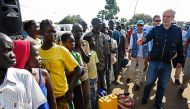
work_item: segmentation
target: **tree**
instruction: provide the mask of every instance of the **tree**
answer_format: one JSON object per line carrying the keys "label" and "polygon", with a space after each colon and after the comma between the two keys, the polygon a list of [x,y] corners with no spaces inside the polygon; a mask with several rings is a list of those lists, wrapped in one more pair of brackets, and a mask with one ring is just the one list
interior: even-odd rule
{"label": "tree", "polygon": [[120,11],[118,6],[116,2],[116,0],[106,0],[106,4],[104,8],[106,8],[104,10],[100,10],[98,13],[97,17],[101,18],[103,20],[109,20],[119,18],[117,17],[116,16],[119,11]]}
{"label": "tree", "polygon": [[128,21],[126,18],[122,18],[118,21],[122,24],[123,22],[123,24],[127,24],[127,20]]}
{"label": "tree", "polygon": [[130,25],[136,25],[136,24],[138,20],[143,20],[145,24],[146,24],[150,25],[152,22],[152,17],[150,15],[144,14],[135,14],[132,18],[131,20],[130,18]]}
{"label": "tree", "polygon": [[83,19],[79,16],[81,15],[71,15],[73,16],[69,15],[67,16],[60,21],[59,20],[59,24],[73,24],[78,22]]}
{"label": "tree", "polygon": [[105,18],[105,16],[107,12],[105,10],[101,10],[100,12],[99,10],[97,17],[102,19],[103,21]]}

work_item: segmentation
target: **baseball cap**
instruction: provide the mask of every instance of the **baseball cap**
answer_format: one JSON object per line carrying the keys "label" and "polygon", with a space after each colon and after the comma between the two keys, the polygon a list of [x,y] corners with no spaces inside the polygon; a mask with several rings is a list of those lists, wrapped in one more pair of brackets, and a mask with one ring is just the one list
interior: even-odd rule
{"label": "baseball cap", "polygon": [[144,25],[144,21],[142,20],[138,20],[137,23],[138,24]]}

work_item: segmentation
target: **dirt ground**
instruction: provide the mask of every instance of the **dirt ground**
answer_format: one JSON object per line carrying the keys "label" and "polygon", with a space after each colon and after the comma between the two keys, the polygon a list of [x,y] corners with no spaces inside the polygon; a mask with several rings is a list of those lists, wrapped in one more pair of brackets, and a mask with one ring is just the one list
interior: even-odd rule
{"label": "dirt ground", "polygon": [[[129,92],[131,97],[134,99],[135,103],[135,109],[155,109],[154,106],[154,100],[156,92],[156,84],[153,89],[150,94],[151,95],[149,100],[147,104],[143,105],[140,103],[142,96],[144,88],[144,82],[140,90],[136,92],[133,91],[133,88],[134,84],[132,83],[127,84],[125,83],[126,77],[126,75],[129,69],[129,66],[127,66],[123,71],[123,73],[120,80],[124,84],[115,85],[111,84],[112,93],[118,93],[116,94]],[[182,97],[180,96],[178,96],[177,91],[179,87],[178,85],[174,84],[174,72],[175,70],[173,68],[171,78],[168,86],[166,90],[163,102],[165,109],[190,109],[190,87],[187,88],[184,92]]]}

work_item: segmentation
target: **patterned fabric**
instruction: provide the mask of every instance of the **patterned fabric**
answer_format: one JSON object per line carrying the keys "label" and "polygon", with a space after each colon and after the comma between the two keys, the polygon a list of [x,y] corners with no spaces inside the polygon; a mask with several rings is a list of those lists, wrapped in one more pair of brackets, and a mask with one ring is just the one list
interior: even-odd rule
{"label": "patterned fabric", "polygon": [[89,75],[88,73],[89,76],[89,79],[92,79],[97,78],[97,69],[96,65],[99,61],[97,55],[95,51],[91,50],[91,55],[89,63],[87,64],[88,70]]}
{"label": "patterned fabric", "polygon": [[57,108],[60,109],[75,109],[73,105],[73,102],[69,103],[57,103]]}

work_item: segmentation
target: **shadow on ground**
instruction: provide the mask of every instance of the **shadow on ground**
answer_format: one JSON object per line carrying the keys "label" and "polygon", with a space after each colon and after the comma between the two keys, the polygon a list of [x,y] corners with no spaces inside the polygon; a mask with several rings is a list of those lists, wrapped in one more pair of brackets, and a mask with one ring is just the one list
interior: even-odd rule
{"label": "shadow on ground", "polygon": [[[129,71],[129,66],[126,66],[126,67],[123,71],[121,78],[121,82],[123,82],[123,84],[115,85],[111,85],[111,87],[112,93],[116,94],[125,93],[129,92],[131,97],[134,99],[135,103],[135,109],[155,109],[154,106],[154,100],[156,92],[156,88],[157,86],[155,85],[152,90],[150,95],[150,99],[149,99],[147,104],[146,105],[142,105],[140,102],[143,94],[144,88],[144,84],[146,83],[143,83],[139,91],[135,92],[133,89],[134,83],[134,81],[130,81],[132,82],[128,84],[125,83],[126,77],[126,75]],[[190,105],[187,104],[188,98],[190,99],[190,87],[187,88],[184,93],[183,96],[179,96],[177,93],[179,86],[173,83],[173,79],[174,71],[172,71],[172,73],[170,81],[165,93],[164,99],[163,100],[163,104],[165,108],[166,109],[190,109]]]}

